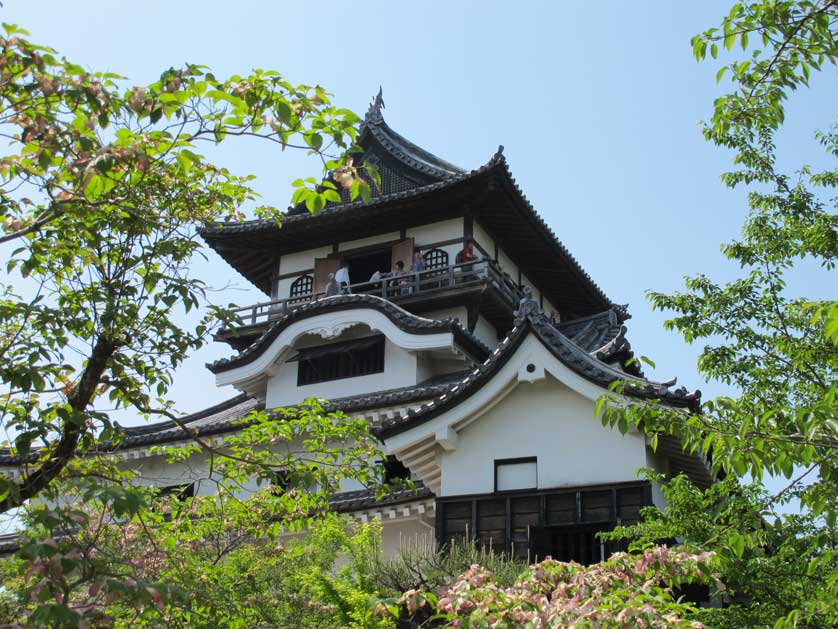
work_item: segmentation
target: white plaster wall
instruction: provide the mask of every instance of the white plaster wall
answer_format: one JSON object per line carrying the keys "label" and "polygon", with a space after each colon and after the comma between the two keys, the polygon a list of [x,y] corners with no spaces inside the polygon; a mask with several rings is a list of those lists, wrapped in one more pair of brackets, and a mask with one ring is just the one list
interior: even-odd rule
{"label": "white plaster wall", "polygon": [[310,397],[331,399],[401,387],[415,385],[417,381],[417,362],[416,355],[392,343],[389,339],[385,339],[384,371],[380,373],[301,386],[297,386],[297,363],[286,363],[283,356],[277,366],[277,372],[267,380],[266,408],[272,408],[294,404]]}
{"label": "white plaster wall", "polygon": [[[429,311],[420,315],[426,318],[433,319],[438,319],[453,318],[458,319],[460,323],[464,326],[467,324],[468,314],[466,307],[454,307]],[[453,259],[451,261],[453,264]]]}
{"label": "white plaster wall", "polygon": [[196,495],[212,495],[216,493],[216,485],[209,480],[209,467],[206,455],[202,454],[197,454],[184,461],[169,463],[163,455],[155,455],[133,460],[129,459],[121,462],[120,466],[135,471],[138,475],[137,484],[163,487],[196,482]]}
{"label": "white plaster wall", "polygon": [[339,251],[346,251],[369,246],[380,243],[388,243],[392,241],[396,241],[400,239],[400,233],[396,231],[344,242],[341,242],[338,246]]}
{"label": "white plaster wall", "polygon": [[476,219],[473,223],[473,239],[487,252],[490,257],[493,257],[495,244],[494,240]]}
{"label": "white plaster wall", "polygon": [[[651,447],[646,447],[646,463],[645,467],[651,468],[657,471],[665,474],[669,473],[668,459],[659,453],[652,451]],[[660,509],[665,507],[666,502],[660,487],[657,483],[652,483],[652,503]]]}
{"label": "white plaster wall", "polygon": [[421,247],[438,242],[458,238],[462,238],[464,233],[463,217],[459,217],[415,227],[408,228],[405,236],[414,238],[416,246]]}
{"label": "white plaster wall", "polygon": [[[480,315],[474,329],[473,334],[480,340],[492,348],[496,347],[498,343],[496,328],[492,325],[481,315]],[[468,323],[468,313],[466,307],[453,307],[450,308],[434,310],[423,314],[424,317],[435,319],[456,318],[463,327],[466,327]]]}
{"label": "white plaster wall", "polygon": [[548,317],[552,315],[557,320],[561,321],[561,314],[559,310],[550,302],[546,299],[544,299],[543,310]]}
{"label": "white plaster wall", "polygon": [[279,274],[296,273],[313,269],[315,258],[324,258],[331,254],[333,249],[332,245],[328,245],[319,248],[292,253],[281,256],[279,264]]}
{"label": "white plaster wall", "polygon": [[491,324],[481,315],[478,318],[473,334],[490,348],[493,349],[497,346],[499,342],[497,336],[497,329]]}
{"label": "white plaster wall", "polygon": [[426,356],[421,355],[417,357],[417,362],[416,379],[417,383],[422,382],[432,377],[436,372],[435,363],[436,362]]}
{"label": "white plaster wall", "polygon": [[537,456],[538,462],[538,489],[634,480],[638,469],[647,465],[644,438],[635,432],[623,435],[618,431],[604,427],[594,416],[594,402],[583,397],[551,377],[532,383],[519,383],[514,390],[493,408],[461,432],[456,450],[441,453],[442,479],[441,496],[490,492],[494,491],[494,461],[498,459]]}
{"label": "white plaster wall", "polygon": [[[389,522],[385,515],[382,520],[382,552],[385,557],[395,557],[402,548],[414,548],[418,545],[423,548],[433,548],[434,534],[432,527],[416,519]],[[398,504],[395,508],[399,508]]]}
{"label": "white plaster wall", "polygon": [[508,274],[512,280],[512,281],[517,283],[518,279],[518,268],[509,257],[502,249],[499,249],[498,256],[498,263],[500,266],[502,271]]}

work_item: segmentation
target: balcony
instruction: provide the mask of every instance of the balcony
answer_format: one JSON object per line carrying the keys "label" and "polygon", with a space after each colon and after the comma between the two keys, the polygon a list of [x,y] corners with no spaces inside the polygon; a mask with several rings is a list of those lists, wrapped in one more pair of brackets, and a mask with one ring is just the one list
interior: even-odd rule
{"label": "balcony", "polygon": [[[353,294],[367,294],[384,298],[416,314],[454,305],[478,305],[481,313],[499,329],[504,329],[510,326],[513,312],[522,296],[520,288],[493,260],[484,259],[382,279],[378,281],[352,284],[347,290]],[[237,349],[247,346],[255,335],[260,334],[270,322],[291,312],[298,307],[325,297],[325,291],[269,301],[234,309],[240,321],[240,327],[220,331],[216,339],[227,342]]]}

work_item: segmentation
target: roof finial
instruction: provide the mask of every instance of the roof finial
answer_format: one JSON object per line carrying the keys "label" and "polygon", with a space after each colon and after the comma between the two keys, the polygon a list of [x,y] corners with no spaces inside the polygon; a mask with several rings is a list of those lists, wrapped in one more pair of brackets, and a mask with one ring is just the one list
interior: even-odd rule
{"label": "roof finial", "polygon": [[383,90],[380,85],[379,91],[372,102],[365,117],[365,121],[379,121],[383,119],[381,111],[385,106],[383,99]]}

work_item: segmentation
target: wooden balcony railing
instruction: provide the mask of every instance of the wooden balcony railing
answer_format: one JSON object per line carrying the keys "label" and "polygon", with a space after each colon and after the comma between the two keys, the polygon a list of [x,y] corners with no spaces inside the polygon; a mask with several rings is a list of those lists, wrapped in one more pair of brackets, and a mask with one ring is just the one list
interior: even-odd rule
{"label": "wooden balcony railing", "polygon": [[[517,305],[522,295],[520,287],[492,260],[485,259],[386,278],[372,282],[355,283],[349,286],[348,292],[355,294],[365,294],[374,295],[387,299],[396,303],[484,284],[492,285],[512,307]],[[235,309],[243,325],[256,325],[284,315],[297,307],[325,297],[325,292],[321,291],[299,296],[290,297],[256,304]]]}

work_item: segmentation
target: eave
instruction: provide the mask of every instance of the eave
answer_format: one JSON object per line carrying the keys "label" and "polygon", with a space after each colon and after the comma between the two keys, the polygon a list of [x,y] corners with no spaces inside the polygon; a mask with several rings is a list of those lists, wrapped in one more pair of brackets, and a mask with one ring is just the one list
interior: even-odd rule
{"label": "eave", "polygon": [[443,181],[372,199],[369,203],[355,202],[330,207],[313,216],[302,215],[287,217],[281,227],[272,221],[258,221],[206,227],[200,233],[210,247],[266,294],[270,294],[272,271],[276,262],[275,256],[314,248],[345,240],[348,232],[355,239],[443,220],[469,213],[486,226],[499,244],[549,301],[572,317],[592,315],[615,306],[625,319],[625,309],[611,302],[540,217],[515,182],[500,151],[484,167]]}

